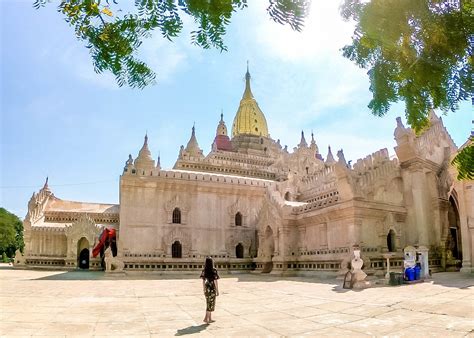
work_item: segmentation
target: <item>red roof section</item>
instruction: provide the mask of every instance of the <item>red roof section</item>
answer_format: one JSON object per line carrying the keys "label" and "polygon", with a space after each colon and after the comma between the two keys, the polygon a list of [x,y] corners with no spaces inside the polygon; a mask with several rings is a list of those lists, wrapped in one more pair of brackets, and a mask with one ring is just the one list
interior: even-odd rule
{"label": "red roof section", "polygon": [[231,151],[232,151],[232,146],[229,137],[226,135],[217,135],[214,141],[216,145],[218,150]]}

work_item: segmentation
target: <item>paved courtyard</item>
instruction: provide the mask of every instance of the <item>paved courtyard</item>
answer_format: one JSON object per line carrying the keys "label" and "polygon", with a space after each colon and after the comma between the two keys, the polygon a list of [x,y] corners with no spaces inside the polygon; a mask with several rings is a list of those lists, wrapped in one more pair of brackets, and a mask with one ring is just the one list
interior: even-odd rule
{"label": "paved courtyard", "polygon": [[392,287],[379,287],[358,291],[342,290],[338,280],[305,277],[289,278],[243,274],[222,276],[219,285],[220,291],[214,316],[215,321],[209,325],[202,324],[205,306],[201,283],[196,276],[164,276],[149,274],[118,276],[108,276],[101,272],[62,272],[14,270],[3,266],[0,270],[0,336],[22,335],[87,336],[169,336],[192,335],[219,336],[383,336],[474,336],[474,276],[457,273],[437,273],[432,281],[421,284]]}

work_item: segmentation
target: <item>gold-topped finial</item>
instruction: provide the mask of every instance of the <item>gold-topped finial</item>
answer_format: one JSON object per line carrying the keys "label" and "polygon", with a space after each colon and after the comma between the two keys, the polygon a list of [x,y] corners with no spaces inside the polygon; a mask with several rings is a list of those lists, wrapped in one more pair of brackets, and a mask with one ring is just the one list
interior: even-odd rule
{"label": "gold-topped finial", "polygon": [[264,114],[260,109],[251,91],[250,82],[251,77],[250,75],[248,61],[247,62],[247,71],[245,75],[245,81],[246,81],[244,93],[240,103],[239,108],[233,122],[232,131],[232,137],[243,134],[269,137],[267,123]]}

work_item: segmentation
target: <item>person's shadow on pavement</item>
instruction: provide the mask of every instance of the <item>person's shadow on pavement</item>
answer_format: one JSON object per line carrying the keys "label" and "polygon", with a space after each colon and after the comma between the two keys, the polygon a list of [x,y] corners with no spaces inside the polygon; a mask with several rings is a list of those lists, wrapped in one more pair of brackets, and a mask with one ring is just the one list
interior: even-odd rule
{"label": "person's shadow on pavement", "polygon": [[178,329],[175,335],[176,336],[180,336],[184,335],[197,333],[202,331],[207,328],[207,326],[210,324],[200,324],[202,325],[190,326],[189,327],[182,329]]}

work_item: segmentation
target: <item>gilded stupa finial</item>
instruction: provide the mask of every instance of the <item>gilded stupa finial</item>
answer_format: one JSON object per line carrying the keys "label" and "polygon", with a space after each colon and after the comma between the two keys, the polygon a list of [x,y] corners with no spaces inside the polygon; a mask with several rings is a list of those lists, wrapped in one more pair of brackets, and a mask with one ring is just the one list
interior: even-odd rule
{"label": "gilded stupa finial", "polygon": [[248,63],[247,64],[247,70],[245,76],[245,89],[232,125],[232,137],[239,135],[252,135],[262,137],[269,137],[267,122],[263,113],[259,107],[251,91],[250,82],[251,77],[250,75]]}
{"label": "gilded stupa finial", "polygon": [[250,82],[251,76],[249,70],[249,62],[247,59],[247,70],[245,76],[246,86],[245,84],[245,89],[243,97],[243,99],[249,99],[253,98],[253,95],[251,91]]}

